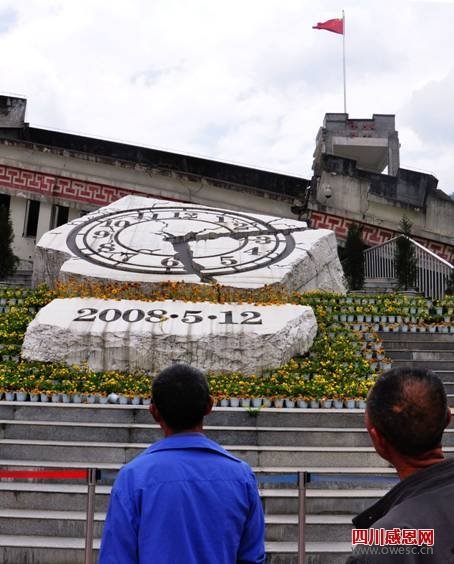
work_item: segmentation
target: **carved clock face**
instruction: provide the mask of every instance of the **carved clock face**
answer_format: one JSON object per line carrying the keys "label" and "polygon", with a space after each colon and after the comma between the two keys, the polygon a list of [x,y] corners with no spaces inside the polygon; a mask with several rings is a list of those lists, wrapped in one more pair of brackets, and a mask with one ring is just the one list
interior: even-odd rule
{"label": "carved clock face", "polygon": [[[260,217],[217,209],[178,204],[174,206],[157,206],[118,211],[95,217],[76,226],[67,236],[67,246],[75,256],[98,266],[135,273],[182,276],[188,274],[197,275],[201,281],[209,282],[217,277],[245,272],[266,267],[282,260],[295,250],[295,242],[291,232],[304,230],[297,227],[282,228],[282,221],[271,217],[269,222]],[[274,221],[281,221],[277,227],[273,226]]]}

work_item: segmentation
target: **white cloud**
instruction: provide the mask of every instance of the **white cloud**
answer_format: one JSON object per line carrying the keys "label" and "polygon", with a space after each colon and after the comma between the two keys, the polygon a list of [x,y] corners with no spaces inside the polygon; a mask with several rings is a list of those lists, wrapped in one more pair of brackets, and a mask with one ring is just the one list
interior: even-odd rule
{"label": "white cloud", "polygon": [[316,22],[340,16],[345,7],[347,19],[347,49],[348,111],[353,117],[367,117],[374,113],[396,113],[402,139],[402,161],[418,168],[434,170],[444,187],[454,184],[453,174],[448,165],[454,142],[451,95],[454,84],[450,77],[453,71],[450,23],[454,15],[454,7],[444,2],[321,0],[317,3],[301,0],[153,0],[21,0],[0,0],[0,50],[9,56],[0,58],[0,90],[25,94],[29,102],[27,119],[33,124],[159,147],[310,177],[315,136],[326,112],[342,110],[342,36],[311,28]]}

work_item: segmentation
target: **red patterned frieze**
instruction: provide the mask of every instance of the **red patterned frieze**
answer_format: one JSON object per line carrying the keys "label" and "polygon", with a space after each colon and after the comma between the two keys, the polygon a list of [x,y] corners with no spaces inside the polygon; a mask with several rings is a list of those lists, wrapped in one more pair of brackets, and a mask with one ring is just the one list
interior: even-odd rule
{"label": "red patterned frieze", "polygon": [[124,196],[134,194],[140,194],[137,191],[119,188],[99,183],[84,181],[56,175],[21,169],[4,165],[0,165],[0,187],[22,190],[33,193],[38,193],[50,197],[92,204],[92,205],[103,206],[113,202]]}
{"label": "red patterned frieze", "polygon": [[[360,223],[344,218],[315,211],[312,211],[310,217],[310,224],[312,228],[321,228],[330,229],[334,231],[339,239],[346,239],[349,227],[353,223]],[[381,244],[398,235],[398,232],[365,223],[361,223],[363,230],[363,239],[367,246],[375,246]],[[452,264],[454,263],[454,247],[446,244],[423,238],[415,237],[415,239],[425,247]]]}

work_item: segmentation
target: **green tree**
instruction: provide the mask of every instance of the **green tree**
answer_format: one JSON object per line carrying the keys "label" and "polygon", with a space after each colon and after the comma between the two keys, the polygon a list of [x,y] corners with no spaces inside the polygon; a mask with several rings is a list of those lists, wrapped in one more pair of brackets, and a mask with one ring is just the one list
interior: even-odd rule
{"label": "green tree", "polygon": [[359,290],[363,288],[364,282],[364,260],[363,253],[365,246],[362,237],[362,225],[351,224],[348,231],[347,238],[343,255],[344,255],[343,266],[346,279],[350,290]]}
{"label": "green tree", "polygon": [[445,294],[448,295],[454,295],[454,269],[452,269],[449,276],[447,278],[447,284]]}
{"label": "green tree", "polygon": [[12,223],[10,217],[8,208],[2,204],[0,207],[0,279],[3,279],[15,273],[19,260],[14,254],[11,248],[14,237]]}
{"label": "green tree", "polygon": [[395,256],[394,256],[399,289],[405,290],[414,289],[416,283],[417,267],[417,260],[414,246],[411,241],[412,229],[412,224],[406,216],[403,216],[400,225],[401,231],[401,235],[396,241]]}

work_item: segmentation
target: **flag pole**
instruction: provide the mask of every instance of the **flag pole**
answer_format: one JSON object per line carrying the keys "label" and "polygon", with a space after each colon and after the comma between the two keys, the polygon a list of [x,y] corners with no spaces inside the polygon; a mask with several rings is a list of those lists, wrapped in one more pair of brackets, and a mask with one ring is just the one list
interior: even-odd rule
{"label": "flag pole", "polygon": [[346,71],[345,50],[345,38],[346,34],[345,17],[345,13],[343,9],[342,11],[343,29],[343,83],[344,105],[344,113],[347,114],[346,93]]}

